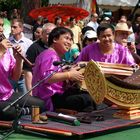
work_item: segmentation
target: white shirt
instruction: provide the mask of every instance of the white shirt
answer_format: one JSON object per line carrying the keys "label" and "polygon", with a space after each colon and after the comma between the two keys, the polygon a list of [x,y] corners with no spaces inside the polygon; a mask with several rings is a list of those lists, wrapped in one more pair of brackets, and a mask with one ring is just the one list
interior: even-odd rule
{"label": "white shirt", "polygon": [[93,28],[96,33],[97,31],[97,29],[99,25],[97,22],[90,21],[87,25],[88,26],[92,27]]}
{"label": "white shirt", "polygon": [[[17,41],[18,40],[14,40],[16,39],[12,36],[9,37],[10,42],[14,45],[18,45],[21,46],[23,54],[24,58],[25,57],[27,49],[30,47],[33,42],[33,41],[25,37],[23,33],[22,32],[22,36],[21,39]],[[13,55],[13,50],[11,49],[10,50],[10,51]]]}

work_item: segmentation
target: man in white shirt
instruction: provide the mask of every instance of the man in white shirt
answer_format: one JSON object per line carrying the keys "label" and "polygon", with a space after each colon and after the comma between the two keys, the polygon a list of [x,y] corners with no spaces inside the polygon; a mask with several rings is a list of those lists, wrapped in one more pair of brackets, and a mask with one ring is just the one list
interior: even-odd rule
{"label": "man in white shirt", "polygon": [[[11,36],[9,38],[10,41],[13,45],[14,46],[18,45],[21,46],[21,47],[23,51],[23,56],[25,56],[27,50],[32,43],[33,43],[32,40],[29,39],[24,36],[23,31],[23,23],[21,19],[13,19],[11,22]],[[12,81],[11,79],[11,82],[15,90],[19,90],[17,91],[20,92],[24,94],[28,91],[26,89],[24,76],[22,73],[20,79],[16,82],[17,81]],[[10,50],[11,52],[13,51],[11,50]]]}
{"label": "man in white shirt", "polygon": [[98,19],[98,14],[97,13],[93,13],[95,14],[91,15],[91,19],[89,23],[86,25],[92,27],[96,33],[97,31],[97,29],[99,25],[97,21]]}

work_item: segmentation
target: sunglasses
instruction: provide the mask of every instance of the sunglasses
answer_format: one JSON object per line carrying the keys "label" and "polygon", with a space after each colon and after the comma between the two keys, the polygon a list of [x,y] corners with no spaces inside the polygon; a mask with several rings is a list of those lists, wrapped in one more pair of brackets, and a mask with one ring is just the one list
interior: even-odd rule
{"label": "sunglasses", "polygon": [[97,38],[89,38],[86,40],[91,41],[97,41]]}
{"label": "sunglasses", "polygon": [[11,28],[15,28],[14,29],[18,28],[18,26],[11,26]]}

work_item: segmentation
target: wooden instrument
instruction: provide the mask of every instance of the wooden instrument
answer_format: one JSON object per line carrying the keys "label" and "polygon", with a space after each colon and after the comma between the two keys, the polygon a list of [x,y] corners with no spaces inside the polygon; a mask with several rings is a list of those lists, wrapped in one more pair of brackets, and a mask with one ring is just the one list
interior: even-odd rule
{"label": "wooden instrument", "polygon": [[[103,74],[105,74],[105,77],[107,77],[111,75],[117,75],[117,77],[121,75],[121,77],[131,76],[133,73],[134,70],[135,72],[134,68],[131,67],[127,65],[123,64],[115,64],[100,62],[96,62],[96,63],[100,69]],[[80,62],[79,61],[78,66],[80,66],[79,72],[80,70],[84,75],[86,67],[88,63],[89,62]],[[81,81],[83,82],[78,82],[79,85],[81,90],[86,90],[87,92],[87,88],[86,85],[85,80]]]}
{"label": "wooden instrument", "polygon": [[[19,54],[19,56],[23,59],[25,63],[29,65],[31,67],[35,66],[29,61],[29,60],[16,50],[17,49],[13,46],[12,48],[15,52]],[[6,38],[3,34],[0,34],[0,43],[3,39],[7,39]],[[11,44],[12,44],[12,43],[11,42]]]}
{"label": "wooden instrument", "polygon": [[[96,62],[95,63],[92,59],[87,65],[84,73],[86,86],[89,93],[96,103],[98,104],[102,103],[105,99],[113,103],[114,104],[116,104],[121,111],[113,116],[126,119],[131,119],[140,118],[140,109],[139,111],[140,105],[140,81],[137,85],[138,88],[132,86],[134,85],[136,85],[135,80],[135,78],[139,79],[140,75],[140,70],[139,70],[133,74],[128,75],[128,73],[126,74],[127,76],[127,78],[123,79],[116,78],[116,79],[109,77],[111,76],[102,72],[100,64]],[[132,68],[127,67],[128,71]],[[116,70],[114,68],[112,73]],[[131,83],[129,82],[132,81]],[[123,82],[123,87],[122,85]],[[131,113],[134,112],[136,113]]]}
{"label": "wooden instrument", "polygon": [[[80,68],[79,71],[80,71],[84,74],[87,63],[88,62],[79,62],[78,64]],[[86,84],[84,79],[82,82],[78,82],[78,84],[80,88],[80,90],[88,91],[87,90]]]}

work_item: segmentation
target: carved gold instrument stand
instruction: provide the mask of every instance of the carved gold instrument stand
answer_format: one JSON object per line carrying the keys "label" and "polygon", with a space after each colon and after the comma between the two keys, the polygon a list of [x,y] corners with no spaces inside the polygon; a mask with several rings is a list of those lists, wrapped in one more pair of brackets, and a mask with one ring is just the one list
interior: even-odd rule
{"label": "carved gold instrument stand", "polygon": [[[84,73],[87,90],[96,103],[99,104],[103,102],[106,99],[112,103],[118,106],[119,111],[114,114],[114,117],[116,117],[124,119],[135,119],[140,118],[140,84],[138,84],[135,88],[135,77],[137,80],[139,78],[140,71],[137,76],[135,74],[135,76],[131,78],[131,75],[133,75],[133,69],[130,67],[122,64],[123,65],[116,64],[115,66],[115,64],[111,66],[111,64],[107,64],[104,68],[101,66],[105,65],[103,63],[99,63],[92,60],[87,64],[87,65]],[[111,74],[114,75],[123,75],[121,76],[122,78],[124,74],[125,75],[130,78],[124,78],[128,80],[123,80],[118,78],[111,80],[110,81]],[[112,66],[112,69],[109,69],[109,67],[111,68]],[[121,83],[124,85],[123,87],[121,84]],[[118,66],[118,70],[117,68]],[[119,68],[120,66],[120,70]]]}

